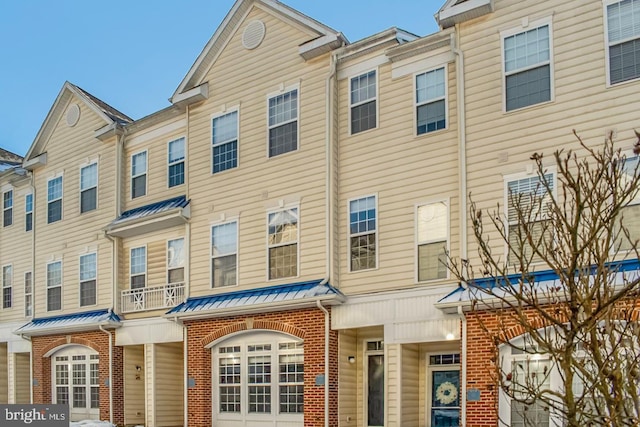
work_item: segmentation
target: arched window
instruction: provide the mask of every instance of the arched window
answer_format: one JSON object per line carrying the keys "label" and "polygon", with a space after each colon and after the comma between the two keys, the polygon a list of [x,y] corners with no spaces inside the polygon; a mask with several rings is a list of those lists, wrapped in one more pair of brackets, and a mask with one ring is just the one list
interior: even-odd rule
{"label": "arched window", "polygon": [[60,404],[70,404],[70,415],[72,420],[99,419],[99,356],[97,352],[87,347],[72,344],[58,351],[51,356],[52,366],[52,402]]}

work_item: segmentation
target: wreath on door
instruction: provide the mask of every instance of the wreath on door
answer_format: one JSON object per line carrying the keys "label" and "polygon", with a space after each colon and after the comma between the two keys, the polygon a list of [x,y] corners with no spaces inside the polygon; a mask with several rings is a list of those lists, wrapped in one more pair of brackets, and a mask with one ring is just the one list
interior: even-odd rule
{"label": "wreath on door", "polygon": [[458,395],[458,391],[456,386],[451,382],[447,381],[440,384],[436,389],[436,398],[441,404],[446,405],[450,404],[456,401]]}

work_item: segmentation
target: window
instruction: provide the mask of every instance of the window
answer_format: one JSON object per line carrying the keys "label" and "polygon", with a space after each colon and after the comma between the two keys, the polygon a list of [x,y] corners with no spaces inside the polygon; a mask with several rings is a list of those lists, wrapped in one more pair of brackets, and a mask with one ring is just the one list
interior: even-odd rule
{"label": "window", "polygon": [[47,264],[46,270],[47,290],[47,311],[61,310],[62,306],[62,262],[60,261]]}
{"label": "window", "polygon": [[377,215],[376,196],[370,196],[358,199],[349,201],[349,235],[350,271],[356,271],[376,268],[377,264]]}
{"label": "window", "polygon": [[446,95],[445,76],[445,67],[419,74],[416,77],[416,113],[417,135],[419,135],[446,128],[446,104],[445,99]]}
{"label": "window", "polygon": [[98,165],[97,163],[93,163],[80,169],[80,212],[83,213],[95,210],[97,206]]}
{"label": "window", "polygon": [[63,186],[63,177],[59,176],[48,181],[47,190],[47,222],[51,223],[59,221],[62,219],[62,208]]}
{"label": "window", "polygon": [[26,272],[24,275],[24,292],[25,298],[24,302],[25,306],[25,317],[31,317],[33,314],[33,289],[32,276],[32,272]]}
{"label": "window", "polygon": [[130,288],[135,289],[144,288],[146,285],[146,247],[140,247],[136,248],[132,248],[130,252]]}
{"label": "window", "polygon": [[448,231],[449,227],[448,218],[448,206],[444,201],[417,206],[417,250],[418,272],[418,281],[422,281],[447,278],[447,264],[446,251],[448,248]]}
{"label": "window", "polygon": [[374,70],[350,79],[350,113],[351,135],[377,127],[377,102],[376,104],[377,94],[376,71]]}
{"label": "window", "polygon": [[96,288],[97,270],[97,255],[93,253],[81,256],[80,257],[79,265],[80,263],[80,306],[86,306],[95,305],[97,302]]}
{"label": "window", "polygon": [[147,175],[147,152],[146,151],[132,155],[132,167],[131,194],[132,199],[146,195]]}
{"label": "window", "polygon": [[298,272],[298,208],[292,208],[274,212],[268,214],[268,264],[269,271],[268,275],[270,280],[297,276]]}
{"label": "window", "polygon": [[[632,249],[632,241],[636,239],[640,236],[640,194],[636,194],[635,198],[629,202],[629,204],[622,209],[621,221],[621,225],[627,229],[630,233],[631,241],[626,238],[623,233],[619,233],[619,245],[614,249],[624,251],[628,251]],[[623,169],[623,173],[629,175],[628,182],[632,180],[632,175],[638,172],[638,157],[630,157],[626,159]],[[624,180],[626,175],[622,175]]]}
{"label": "window", "polygon": [[[531,246],[526,240],[526,229],[530,230],[534,241],[539,241],[543,244],[548,243],[550,238],[550,230],[546,230],[546,220],[548,208],[549,194],[542,180],[537,175],[517,179],[507,180],[506,185],[506,200],[508,223],[508,235],[511,252],[509,256],[517,257],[520,252],[526,259],[530,259],[534,262],[541,262],[540,257],[535,255]],[[548,184],[550,191],[555,191],[554,175],[549,173],[544,175],[544,181]],[[518,219],[518,210],[524,217]],[[521,224],[521,220],[525,220],[525,224]]]}
{"label": "window", "polygon": [[212,259],[211,263],[212,279],[212,287],[217,288],[217,287],[232,286],[237,284],[237,222],[233,221],[224,224],[214,225],[211,232],[211,253]]}
{"label": "window", "polygon": [[238,111],[234,111],[217,117],[212,118],[212,158],[213,160],[212,173],[216,173],[237,167],[238,163]]}
{"label": "window", "polygon": [[11,265],[7,265],[2,267],[2,280],[3,296],[2,307],[5,309],[12,307],[12,289],[13,273]]}
{"label": "window", "polygon": [[269,153],[269,157],[273,157],[278,155],[297,150],[298,146],[298,90],[294,89],[286,93],[269,98],[268,103]]}
{"label": "window", "polygon": [[503,38],[504,54],[505,96],[505,110],[509,111],[544,102],[551,100],[551,72],[550,25],[546,24],[532,29],[507,36]]}
{"label": "window", "polygon": [[69,405],[70,416],[74,419],[98,419],[100,406],[99,355],[87,347],[76,345],[71,345],[55,353],[51,360],[51,383],[53,387],[52,394],[53,403]]}
{"label": "window", "polygon": [[178,239],[170,240],[167,244],[167,266],[168,270],[167,275],[169,284],[175,284],[184,283],[185,278],[184,273],[185,256],[184,251],[184,241],[183,237]]}
{"label": "window", "polygon": [[25,197],[25,231],[31,231],[33,228],[33,194],[27,194]]}
{"label": "window", "polygon": [[180,138],[168,143],[168,186],[172,187],[184,184],[185,174],[185,138]]}
{"label": "window", "polygon": [[12,225],[13,219],[13,190],[8,191],[3,193],[3,227],[7,227]]}
{"label": "window", "polygon": [[302,342],[292,341],[290,337],[281,336],[265,332],[250,334],[242,334],[244,339],[232,338],[223,342],[213,349],[214,393],[214,417],[218,423],[227,420],[251,417],[254,422],[258,420],[257,416],[263,417],[264,422],[275,425],[274,419],[281,417],[291,422],[299,417],[301,422],[304,409],[304,348]]}
{"label": "window", "polygon": [[608,65],[609,81],[611,85],[640,77],[640,0],[624,0],[622,1],[610,2],[606,6],[608,57]]}

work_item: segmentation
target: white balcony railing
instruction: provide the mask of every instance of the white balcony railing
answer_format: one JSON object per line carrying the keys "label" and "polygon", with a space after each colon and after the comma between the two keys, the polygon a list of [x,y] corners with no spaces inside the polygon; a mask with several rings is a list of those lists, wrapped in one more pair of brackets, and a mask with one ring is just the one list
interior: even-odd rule
{"label": "white balcony railing", "polygon": [[174,307],[184,301],[185,291],[185,283],[174,283],[161,286],[140,288],[136,289],[129,289],[121,291],[121,313],[127,313],[136,312]]}

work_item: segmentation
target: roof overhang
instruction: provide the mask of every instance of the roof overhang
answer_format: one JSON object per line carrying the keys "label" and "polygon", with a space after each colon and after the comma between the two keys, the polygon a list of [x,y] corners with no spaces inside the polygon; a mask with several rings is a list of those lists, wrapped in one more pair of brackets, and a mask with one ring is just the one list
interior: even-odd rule
{"label": "roof overhang", "polygon": [[110,310],[99,310],[91,312],[57,316],[32,320],[14,331],[15,335],[28,337],[37,336],[56,335],[70,333],[92,331],[98,330],[102,328],[111,329],[119,328],[121,324],[119,317]]}
{"label": "roof overhang", "polygon": [[23,168],[28,169],[26,170],[32,171],[46,165],[47,163],[47,153],[45,152],[38,155],[27,160],[23,163]]}
{"label": "roof overhang", "polygon": [[493,0],[471,0],[461,1],[448,1],[435,15],[436,20],[442,29],[454,26],[456,24],[470,20],[484,15],[493,12]]}
{"label": "roof overhang", "polygon": [[189,105],[206,100],[209,96],[208,82],[204,82],[204,83],[198,86],[184,92],[176,94],[171,100],[173,104],[181,108],[184,108]]}
{"label": "roof overhang", "polygon": [[341,33],[329,34],[325,35],[303,44],[299,48],[299,54],[307,61],[326,53],[330,52],[347,44],[347,41]]}
{"label": "roof overhang", "polygon": [[124,238],[157,231],[180,225],[187,223],[190,217],[190,205],[139,218],[129,220],[118,223],[113,223],[105,228],[105,232],[111,236]]}
{"label": "roof overhang", "polygon": [[103,142],[104,142],[113,137],[121,135],[124,133],[122,125],[118,123],[114,122],[101,128],[97,129],[94,133],[94,137],[98,139]]}

